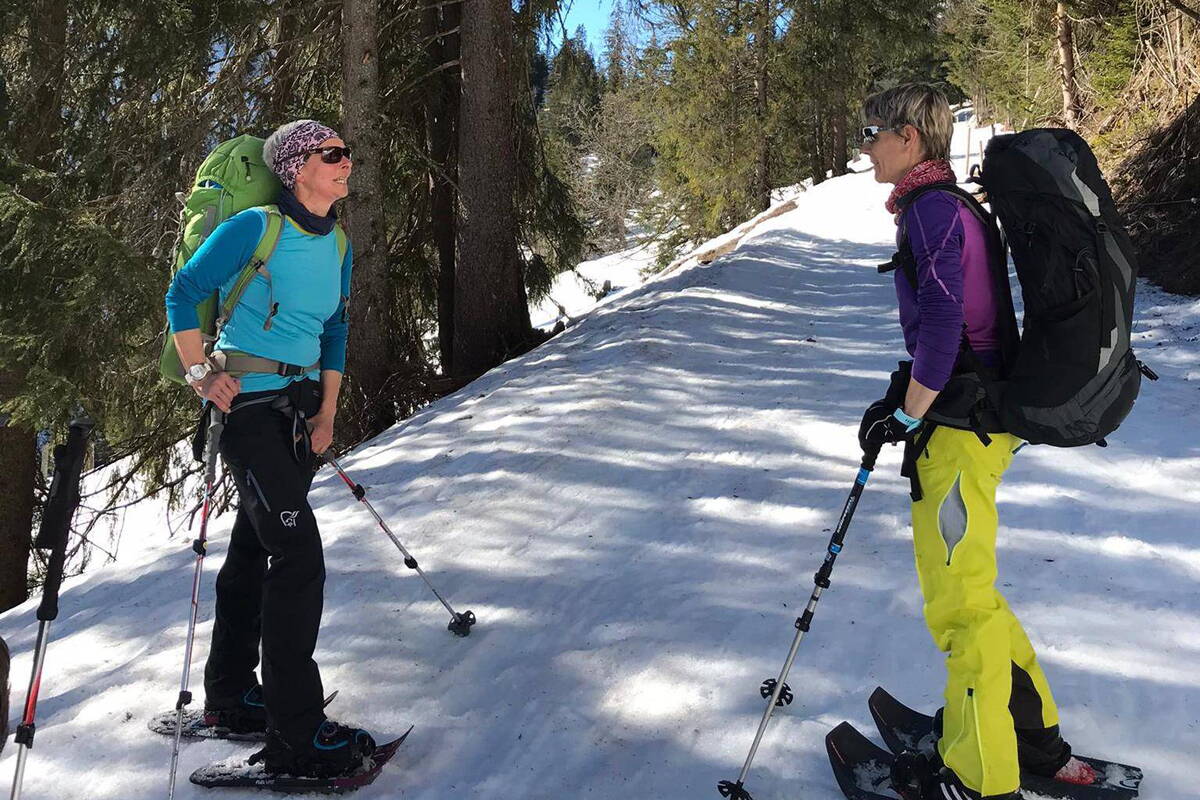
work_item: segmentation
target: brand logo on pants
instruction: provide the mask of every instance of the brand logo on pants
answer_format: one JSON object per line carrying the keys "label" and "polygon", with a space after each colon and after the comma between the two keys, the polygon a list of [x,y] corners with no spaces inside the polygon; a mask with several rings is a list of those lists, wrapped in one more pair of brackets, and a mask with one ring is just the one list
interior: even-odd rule
{"label": "brand logo on pants", "polygon": [[293,528],[296,526],[296,519],[300,511],[282,511],[280,514],[281,523],[286,527]]}

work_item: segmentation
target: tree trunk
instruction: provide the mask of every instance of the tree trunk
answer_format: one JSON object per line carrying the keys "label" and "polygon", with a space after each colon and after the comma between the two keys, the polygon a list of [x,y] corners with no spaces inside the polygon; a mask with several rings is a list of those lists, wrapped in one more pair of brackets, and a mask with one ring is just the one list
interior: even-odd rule
{"label": "tree trunk", "polygon": [[[28,18],[30,94],[22,99],[18,113],[14,114],[14,142],[21,159],[46,171],[55,171],[63,124],[61,94],[65,81],[65,63],[68,8],[65,0],[38,0],[32,4]],[[31,545],[36,467],[36,433],[30,426],[7,424],[7,415],[0,411],[0,576],[0,612],[20,603],[27,598],[27,571]],[[19,394],[26,378],[19,368],[10,366],[0,371],[0,408]],[[31,199],[40,200],[35,190],[30,190]]]}
{"label": "tree trunk", "polygon": [[480,374],[525,349],[532,334],[516,239],[517,221],[514,202],[516,183],[515,120],[512,72],[513,12],[509,0],[465,0],[462,12],[461,40],[462,98],[459,117],[459,211],[457,231],[458,256],[454,308],[454,371],[460,377]]}
{"label": "tree trunk", "polygon": [[824,131],[825,126],[822,114],[818,108],[813,114],[812,121],[813,125],[810,142],[811,156],[812,182],[814,186],[823,182],[826,178]]}
{"label": "tree trunk", "polygon": [[276,22],[275,42],[274,51],[271,61],[271,81],[268,93],[268,122],[273,126],[280,126],[289,120],[289,106],[295,93],[297,82],[297,61],[298,49],[295,41],[300,32],[300,15],[307,12],[293,0],[281,0]]}
{"label": "tree trunk", "polygon": [[768,78],[771,47],[774,38],[775,4],[774,0],[763,0],[757,24],[756,37],[756,57],[755,104],[757,151],[754,191],[757,209],[763,211],[770,207],[771,191],[768,126]]}
{"label": "tree trunk", "polygon": [[[439,266],[437,288],[439,346],[442,374],[453,375],[456,210],[455,184],[457,173],[456,128],[461,87],[458,68],[445,68],[432,79],[426,102],[426,128],[428,156],[432,165],[429,174],[431,236],[437,249]],[[429,4],[422,13],[422,32],[427,44],[428,62],[432,70],[457,60],[459,56],[459,35],[457,31],[461,17],[461,7],[457,2],[445,5]]]}
{"label": "tree trunk", "polygon": [[393,295],[389,281],[383,208],[382,164],[384,123],[379,115],[378,0],[343,0],[343,110],[345,139],[354,143],[354,170],[345,214],[352,241],[354,261],[347,370],[349,392],[347,400],[356,435],[361,436],[379,432],[395,421],[395,407],[388,390],[388,378],[396,371],[393,316]]}
{"label": "tree trunk", "polygon": [[[6,415],[0,414],[0,478],[0,612],[24,602],[27,597],[27,571],[31,547],[36,461],[36,440],[34,430],[24,426],[9,426],[4,423]],[[22,378],[10,370],[0,373],[0,399],[9,399],[16,394]]]}
{"label": "tree trunk", "polygon": [[833,177],[849,174],[848,120],[846,110],[845,88],[839,86],[834,95],[834,105],[830,119],[831,135],[831,169]]}
{"label": "tree trunk", "polygon": [[1073,37],[1072,24],[1064,3],[1060,2],[1056,6],[1056,14],[1060,80],[1063,99],[1063,117],[1065,126],[1073,130],[1078,128],[1081,116],[1081,109],[1078,94],[1073,47]]}

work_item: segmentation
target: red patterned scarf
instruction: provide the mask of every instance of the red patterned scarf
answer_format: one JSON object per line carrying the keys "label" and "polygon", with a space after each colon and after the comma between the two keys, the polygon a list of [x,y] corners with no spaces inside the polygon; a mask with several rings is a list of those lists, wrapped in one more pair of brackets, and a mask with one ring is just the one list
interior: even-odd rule
{"label": "red patterned scarf", "polygon": [[930,184],[947,182],[956,183],[957,179],[949,160],[928,160],[919,163],[908,172],[895,186],[886,202],[887,211],[894,214],[898,225],[900,209],[898,201],[913,190]]}

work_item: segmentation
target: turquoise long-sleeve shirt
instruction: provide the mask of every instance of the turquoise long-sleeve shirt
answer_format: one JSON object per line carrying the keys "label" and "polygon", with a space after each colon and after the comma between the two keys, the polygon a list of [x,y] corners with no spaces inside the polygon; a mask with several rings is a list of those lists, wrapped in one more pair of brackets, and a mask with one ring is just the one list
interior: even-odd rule
{"label": "turquoise long-sleeve shirt", "polygon": [[[349,245],[344,258],[339,259],[335,232],[320,236],[303,230],[286,216],[279,243],[268,265],[272,283],[256,274],[232,313],[215,346],[217,350],[235,350],[291,364],[304,365],[320,362],[320,369],[344,371],[348,327],[343,298],[349,298],[353,256]],[[243,211],[220,224],[176,275],[166,293],[165,304],[171,328],[176,332],[199,328],[196,306],[218,288],[223,303],[244,266],[249,262],[266,228],[266,213],[256,208]],[[241,376],[242,392],[276,390],[303,378],[319,379],[319,370],[310,370],[306,375],[287,377],[259,372]],[[272,301],[279,305],[269,330],[263,330]]]}

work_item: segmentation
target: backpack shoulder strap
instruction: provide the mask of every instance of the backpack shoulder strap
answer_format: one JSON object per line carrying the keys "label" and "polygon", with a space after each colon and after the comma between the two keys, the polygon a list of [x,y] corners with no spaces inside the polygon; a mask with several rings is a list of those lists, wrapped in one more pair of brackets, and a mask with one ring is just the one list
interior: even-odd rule
{"label": "backpack shoulder strap", "polygon": [[[1007,244],[994,214],[984,208],[976,196],[956,184],[938,183],[919,188],[905,197],[902,202],[906,207],[920,195],[932,191],[941,191],[959,198],[970,211],[984,226],[991,256],[988,261],[992,275],[992,282],[998,307],[1002,361],[1006,365],[1011,365],[1015,359],[1020,337],[1017,326],[1007,267]],[[907,257],[914,270],[910,278],[915,288],[915,262],[905,234],[902,240],[901,260]],[[963,342],[968,353],[970,349],[964,332]]]}
{"label": "backpack shoulder strap", "polygon": [[[917,264],[909,243],[906,222],[901,222],[901,231],[899,241],[898,250],[889,262],[879,265],[877,269],[879,273],[886,273],[897,269],[901,269],[911,287],[916,290],[918,285]],[[931,184],[917,188],[902,197],[899,201],[902,220],[903,213],[918,197],[932,191],[945,191],[957,195],[961,193],[956,185],[947,182]],[[986,213],[981,207],[979,211]]]}
{"label": "backpack shoulder strap", "polygon": [[[344,261],[349,247],[349,242],[344,228],[340,224],[335,223],[334,229],[339,256],[339,268]],[[350,297],[346,294],[342,294],[340,297],[341,310],[340,321],[344,323],[348,321],[349,307]]]}
{"label": "backpack shoulder strap", "polygon": [[994,216],[986,209],[982,205],[975,195],[955,184],[941,183],[923,187],[910,195],[915,201],[917,194],[923,194],[928,191],[940,191],[954,196],[962,200],[968,209],[986,226],[993,226],[995,222]]}
{"label": "backpack shoulder strap", "polygon": [[217,322],[219,330],[228,320],[255,275],[262,274],[270,284],[271,279],[267,265],[275,250],[281,237],[283,218],[277,206],[271,205],[260,207],[267,219],[264,231],[250,259],[243,268],[222,306]]}
{"label": "backpack shoulder strap", "polygon": [[[919,197],[931,192],[941,192],[958,197],[989,231],[989,237],[993,231],[998,235],[999,231],[992,216],[971,193],[952,183],[945,182],[930,184],[917,188],[900,199],[901,211],[906,211]],[[906,225],[901,230],[899,251],[887,265],[881,265],[878,271],[883,272],[898,268],[903,269],[910,284],[915,290],[917,286],[917,265],[909,243]]]}
{"label": "backpack shoulder strap", "polygon": [[955,183],[945,182],[939,182],[925,185],[913,190],[901,198],[898,202],[902,210],[906,210],[920,197],[931,192],[941,192],[952,195],[962,200],[978,219],[988,225],[993,224],[994,220],[992,215],[983,207],[975,196]]}
{"label": "backpack shoulder strap", "polygon": [[348,240],[347,235],[343,227],[339,223],[335,223],[334,230],[339,256],[339,261],[344,261],[348,248]]}

